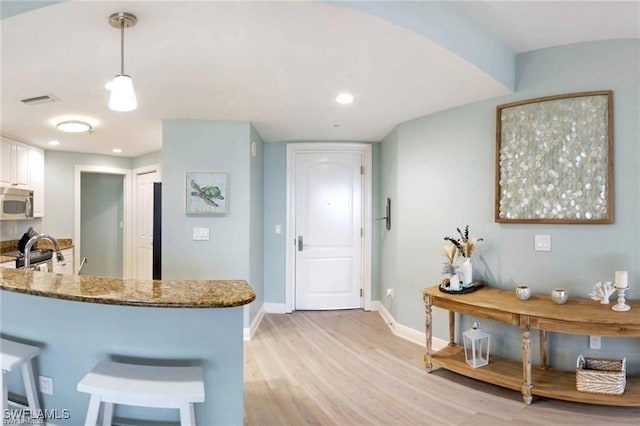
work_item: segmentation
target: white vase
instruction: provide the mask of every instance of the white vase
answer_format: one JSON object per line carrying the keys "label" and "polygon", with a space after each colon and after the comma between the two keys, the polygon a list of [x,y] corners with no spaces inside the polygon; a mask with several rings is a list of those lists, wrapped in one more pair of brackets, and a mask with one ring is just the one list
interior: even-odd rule
{"label": "white vase", "polygon": [[461,269],[463,285],[465,286],[469,286],[471,285],[473,281],[472,274],[472,265],[469,257],[467,257],[463,263]]}
{"label": "white vase", "polygon": [[458,274],[451,274],[450,279],[449,288],[450,290],[457,291],[461,290],[460,278]]}

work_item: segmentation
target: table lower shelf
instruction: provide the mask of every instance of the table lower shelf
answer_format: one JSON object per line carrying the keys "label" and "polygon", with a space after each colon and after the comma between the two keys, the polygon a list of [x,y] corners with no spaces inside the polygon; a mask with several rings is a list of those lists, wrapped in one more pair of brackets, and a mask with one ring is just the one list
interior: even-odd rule
{"label": "table lower shelf", "polygon": [[[568,401],[604,405],[627,406],[640,406],[640,377],[628,376],[625,392],[621,395],[594,394],[576,391],[576,371],[563,371],[552,369],[545,370],[532,366],[532,395]],[[523,370],[522,363],[491,355],[489,365],[475,369],[468,365],[465,360],[463,347],[455,345],[446,347],[432,356],[432,363],[434,367],[441,367],[465,376],[510,389],[520,391],[523,383]]]}

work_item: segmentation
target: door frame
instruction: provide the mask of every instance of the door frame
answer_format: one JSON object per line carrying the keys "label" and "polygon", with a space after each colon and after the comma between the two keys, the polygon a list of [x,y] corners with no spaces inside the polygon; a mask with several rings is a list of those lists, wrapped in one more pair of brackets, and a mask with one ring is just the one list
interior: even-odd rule
{"label": "door frame", "polygon": [[81,262],[80,263],[81,251],[81,173],[87,173],[110,174],[123,176],[123,276],[124,279],[131,279],[131,259],[132,239],[130,230],[132,221],[131,206],[131,177],[132,173],[130,169],[126,169],[98,166],[76,165],[74,175],[74,267],[79,269]]}
{"label": "door frame", "polygon": [[294,312],[295,290],[295,250],[296,246],[295,223],[296,216],[295,207],[295,178],[296,174],[295,165],[295,156],[299,153],[336,153],[357,152],[362,153],[364,166],[363,185],[363,214],[362,221],[364,232],[362,246],[363,309],[367,311],[371,310],[371,274],[372,250],[372,144],[360,143],[289,143],[287,147],[286,178],[286,240],[285,309],[286,313]]}
{"label": "door frame", "polygon": [[158,176],[158,181],[162,183],[162,172],[160,163],[157,163],[133,169],[132,176],[133,179],[132,184],[131,212],[132,216],[131,227],[132,240],[131,242],[132,246],[131,259],[131,275],[134,279],[135,277],[134,271],[137,271],[138,264],[137,235],[137,216],[138,214],[136,201],[138,196],[138,180],[140,175],[157,172]]}

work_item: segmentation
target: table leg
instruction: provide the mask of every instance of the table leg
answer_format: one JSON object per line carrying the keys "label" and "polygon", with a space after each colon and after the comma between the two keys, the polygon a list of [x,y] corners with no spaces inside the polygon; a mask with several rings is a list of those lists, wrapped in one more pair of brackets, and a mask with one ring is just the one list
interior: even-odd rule
{"label": "table leg", "polygon": [[523,379],[522,392],[523,400],[526,405],[530,405],[532,401],[532,391],[531,368],[531,338],[528,324],[523,330],[522,337],[522,351],[523,373]]}
{"label": "table leg", "polygon": [[455,312],[453,311],[449,311],[449,341],[448,346],[455,346]]}
{"label": "table leg", "polygon": [[425,367],[430,374],[432,371],[432,303],[430,295],[424,295],[425,315],[425,324],[426,352],[424,357],[424,361]]}
{"label": "table leg", "polygon": [[547,335],[545,330],[539,330],[540,348],[540,368],[544,370],[545,369],[547,369]]}

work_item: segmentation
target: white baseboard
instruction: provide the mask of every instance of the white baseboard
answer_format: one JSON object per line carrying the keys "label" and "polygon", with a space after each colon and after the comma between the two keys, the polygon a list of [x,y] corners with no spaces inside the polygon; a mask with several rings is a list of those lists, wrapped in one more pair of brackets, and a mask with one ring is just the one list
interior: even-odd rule
{"label": "white baseboard", "polygon": [[[388,325],[393,333],[398,336],[419,345],[423,347],[426,345],[425,341],[426,337],[424,332],[418,331],[397,322],[383,304],[379,301],[372,301],[372,310],[377,311]],[[432,342],[433,350],[437,351],[447,346],[447,341],[432,336]]]}
{"label": "white baseboard", "polygon": [[263,305],[264,311],[265,313],[286,314],[287,312],[285,303],[264,303]]}
{"label": "white baseboard", "polygon": [[259,310],[248,328],[247,327],[243,328],[243,339],[246,341],[250,341],[253,337],[261,322],[265,313],[264,304]]}

